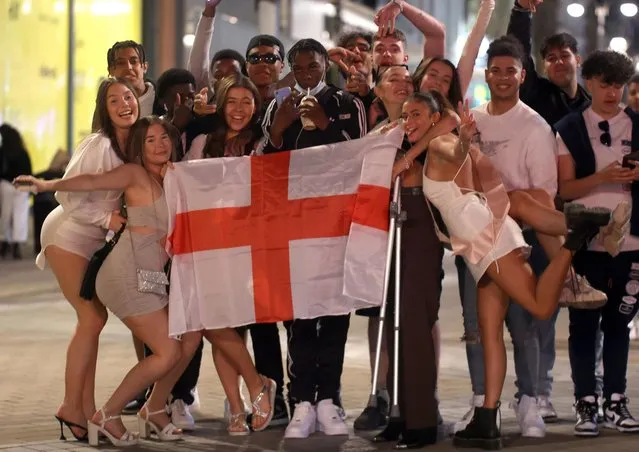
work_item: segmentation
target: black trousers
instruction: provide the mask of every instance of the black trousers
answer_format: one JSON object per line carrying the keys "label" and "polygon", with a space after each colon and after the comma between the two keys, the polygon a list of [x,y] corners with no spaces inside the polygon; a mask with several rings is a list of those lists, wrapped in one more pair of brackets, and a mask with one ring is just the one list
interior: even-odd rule
{"label": "black trousers", "polygon": [[284,377],[282,361],[282,354],[277,323],[261,323],[251,325],[249,328],[253,345],[255,364],[257,372],[265,376],[274,380],[277,384],[277,394],[282,396],[284,387]]}
{"label": "black trousers", "polygon": [[[409,193],[408,188],[402,191],[402,208],[408,214],[402,228],[400,290],[400,313],[398,399],[401,416],[407,429],[421,429],[437,426],[437,413],[438,403],[436,399],[437,374],[434,343],[431,330],[438,318],[439,303],[442,287],[442,270],[443,248],[435,233],[432,218],[419,187],[419,192]],[[394,268],[392,268],[389,290],[388,308],[385,323],[388,347],[391,363],[394,358]],[[393,365],[389,366],[388,387],[393,387]]]}
{"label": "black trousers", "polygon": [[328,316],[313,319],[301,319],[285,322],[288,341],[288,369],[289,385],[288,389],[289,403],[293,409],[296,403],[304,402],[314,403],[327,399],[332,399],[335,405],[342,405],[339,396],[345,349],[350,320],[350,315]]}
{"label": "black trousers", "polygon": [[614,258],[605,252],[580,251],[574,258],[574,265],[576,272],[586,277],[593,287],[606,293],[609,300],[604,307],[596,310],[585,310],[569,309],[569,351],[575,399],[596,395],[596,387],[595,370],[596,356],[595,352],[597,331],[600,324],[604,336],[603,353],[604,381],[603,386],[603,397],[609,400],[612,393],[624,394],[626,389],[626,378],[629,349],[629,333],[628,324],[638,310],[637,298],[639,293],[639,251],[622,252]]}
{"label": "black trousers", "polygon": [[[171,392],[174,400],[178,399],[184,401],[185,404],[190,405],[194,402],[192,391],[196,386],[199,378],[204,341],[201,341],[186,369],[175,384]],[[150,356],[152,352],[145,343],[144,350],[145,357]]]}

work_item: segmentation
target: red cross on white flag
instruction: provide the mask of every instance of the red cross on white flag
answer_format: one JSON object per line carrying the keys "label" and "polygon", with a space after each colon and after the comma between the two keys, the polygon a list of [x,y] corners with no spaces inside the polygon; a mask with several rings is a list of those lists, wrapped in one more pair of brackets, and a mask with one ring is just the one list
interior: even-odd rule
{"label": "red cross on white flag", "polygon": [[172,256],[169,327],[171,336],[190,331],[349,313],[352,309],[381,305],[388,233],[391,170],[402,133],[398,129],[385,136],[371,137],[324,146],[261,156],[199,160],[179,163],[167,175],[164,182],[171,221],[167,248]]}

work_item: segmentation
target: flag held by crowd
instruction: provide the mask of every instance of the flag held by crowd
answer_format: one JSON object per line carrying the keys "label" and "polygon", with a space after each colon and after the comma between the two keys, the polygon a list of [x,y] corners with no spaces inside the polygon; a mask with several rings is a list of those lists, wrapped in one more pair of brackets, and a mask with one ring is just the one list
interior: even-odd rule
{"label": "flag held by crowd", "polygon": [[170,225],[167,249],[172,258],[169,316],[169,331],[172,336],[191,331],[341,314],[364,307],[381,305],[388,236],[388,216],[392,167],[402,134],[398,129],[389,134],[294,151],[246,158],[207,159],[178,163],[168,172],[164,182],[169,208]]}

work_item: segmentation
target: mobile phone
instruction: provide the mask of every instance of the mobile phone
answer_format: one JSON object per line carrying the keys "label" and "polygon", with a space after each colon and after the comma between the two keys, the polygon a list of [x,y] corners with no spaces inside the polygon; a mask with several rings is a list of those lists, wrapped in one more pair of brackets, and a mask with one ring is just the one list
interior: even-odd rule
{"label": "mobile phone", "polygon": [[634,151],[624,156],[622,162],[622,167],[632,169],[636,168],[634,164],[630,163],[630,161],[639,161],[639,151]]}
{"label": "mobile phone", "polygon": [[287,97],[291,95],[291,88],[289,87],[284,87],[277,90],[276,89],[275,95],[276,101],[278,106],[280,106],[284,101]]}

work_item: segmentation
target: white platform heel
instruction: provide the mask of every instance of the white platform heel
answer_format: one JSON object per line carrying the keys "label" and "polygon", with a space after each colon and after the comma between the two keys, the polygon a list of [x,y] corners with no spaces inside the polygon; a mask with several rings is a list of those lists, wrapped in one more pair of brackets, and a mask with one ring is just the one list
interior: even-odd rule
{"label": "white platform heel", "polygon": [[115,447],[123,447],[136,445],[139,441],[137,436],[127,431],[119,438],[114,437],[105,427],[106,423],[112,420],[120,418],[120,415],[114,416],[106,416],[104,409],[100,409],[99,414],[100,412],[102,418],[99,425],[89,421],[87,426],[88,428],[88,439],[89,445],[95,447],[99,445],[99,433],[105,436]]}
{"label": "white platform heel", "polygon": [[[166,410],[164,409],[150,413],[146,404],[138,413],[138,422],[141,438],[145,439],[149,437],[151,433],[155,433],[159,439],[159,440],[168,442],[181,440],[183,436],[183,431],[175,426],[171,421],[162,429],[150,420],[149,418],[157,414],[166,414]],[[143,410],[147,412],[143,415],[141,414]]]}

